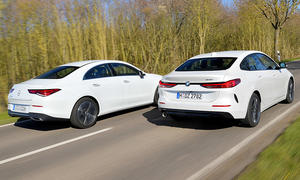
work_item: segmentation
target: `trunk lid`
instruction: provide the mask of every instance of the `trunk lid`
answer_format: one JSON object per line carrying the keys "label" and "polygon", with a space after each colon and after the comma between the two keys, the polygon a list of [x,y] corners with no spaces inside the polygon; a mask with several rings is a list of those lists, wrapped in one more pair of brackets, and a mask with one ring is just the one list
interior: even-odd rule
{"label": "trunk lid", "polygon": [[17,84],[15,84],[12,89],[8,96],[9,100],[10,100],[15,102],[16,101],[24,102],[24,103],[32,101],[32,99],[34,95],[29,93],[28,90],[31,89],[49,89],[56,88],[57,80],[39,79],[33,79]]}
{"label": "trunk lid", "polygon": [[186,71],[178,72],[180,71],[175,71],[171,73],[165,76],[164,75],[163,81],[177,83],[185,83],[188,81],[191,83],[203,83],[220,82],[224,81],[225,75],[226,77],[226,72],[224,71]]}

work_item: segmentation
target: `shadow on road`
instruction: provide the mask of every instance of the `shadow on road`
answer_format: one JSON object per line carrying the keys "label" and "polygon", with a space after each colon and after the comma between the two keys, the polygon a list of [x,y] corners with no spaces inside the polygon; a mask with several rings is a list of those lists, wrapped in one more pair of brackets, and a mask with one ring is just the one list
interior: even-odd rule
{"label": "shadow on road", "polygon": [[100,116],[99,118],[98,116],[97,122],[102,121],[108,120],[108,119],[119,116],[124,115],[128,113],[129,113],[140,110],[146,108],[151,107],[151,105],[146,105],[142,106],[133,108],[120,111],[115,112]]}
{"label": "shadow on road", "polygon": [[[29,129],[41,131],[49,131],[53,130],[64,129],[72,127],[69,121],[68,120],[64,121],[58,121],[60,120],[54,121],[48,121],[44,122],[34,121],[29,119],[23,118],[21,118],[13,125],[17,127]],[[112,113],[98,117],[97,122],[98,124],[99,122],[100,121],[104,121],[113,117],[119,116],[132,112],[145,108],[149,107],[149,105],[145,106],[138,107],[113,113]]]}
{"label": "shadow on road", "polygon": [[181,128],[193,129],[204,130],[212,130],[223,129],[232,127],[237,126],[241,127],[240,126],[237,120],[232,119],[220,118],[213,118],[193,117],[184,117],[178,121],[174,120],[170,117],[166,119],[162,118],[161,114],[157,108],[155,108],[143,114],[144,117],[147,118],[148,122],[152,123],[158,126],[165,126]]}
{"label": "shadow on road", "polygon": [[20,119],[13,125],[17,127],[29,129],[41,131],[48,131],[62,129],[69,128],[71,127],[69,122],[67,121],[59,122],[61,121],[51,122],[46,122],[32,121],[34,120],[20,118]]}

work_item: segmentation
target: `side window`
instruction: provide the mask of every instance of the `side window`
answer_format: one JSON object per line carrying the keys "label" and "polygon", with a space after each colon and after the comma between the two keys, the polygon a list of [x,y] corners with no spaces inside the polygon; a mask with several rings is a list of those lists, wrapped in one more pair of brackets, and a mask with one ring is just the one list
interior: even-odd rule
{"label": "side window", "polygon": [[111,72],[108,67],[107,65],[100,65],[95,67],[94,67],[87,71],[87,72],[84,76],[83,80],[93,79],[98,78],[108,77],[112,76]]}
{"label": "side window", "polygon": [[259,59],[264,65],[266,68],[267,69],[273,70],[276,69],[277,65],[273,60],[266,56],[262,54],[256,54],[256,55]]}
{"label": "side window", "polygon": [[139,75],[139,70],[136,69],[130,66],[124,64],[118,63],[112,63],[111,66],[116,76],[124,76],[135,75]]}
{"label": "side window", "polygon": [[241,62],[240,67],[242,70],[250,70],[250,68],[248,62],[248,58],[246,58]]}
{"label": "side window", "polygon": [[266,68],[262,62],[261,62],[257,56],[253,54],[254,55],[249,56],[254,59],[255,63],[256,70],[265,70]]}
{"label": "side window", "polygon": [[259,70],[263,70],[267,69],[265,67],[256,56],[252,55],[247,56],[242,62],[241,61],[240,68],[243,70],[248,70],[252,71]]}

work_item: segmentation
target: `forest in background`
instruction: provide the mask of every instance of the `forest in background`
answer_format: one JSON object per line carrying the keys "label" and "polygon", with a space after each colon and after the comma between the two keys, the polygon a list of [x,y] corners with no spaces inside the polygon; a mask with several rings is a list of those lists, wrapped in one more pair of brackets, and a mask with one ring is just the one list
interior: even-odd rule
{"label": "forest in background", "polygon": [[[126,61],[133,64],[147,72],[162,74],[168,73],[185,60],[197,54],[216,51],[233,50],[259,50],[271,55],[273,54],[274,29],[265,17],[255,7],[252,0],[236,0],[232,8],[224,7],[220,0],[0,0],[0,111],[5,110],[7,101],[7,94],[12,85],[34,77],[54,67],[68,62],[92,59],[114,59]],[[298,10],[287,22],[280,32],[279,49],[281,53],[281,59],[300,57],[300,14]]]}

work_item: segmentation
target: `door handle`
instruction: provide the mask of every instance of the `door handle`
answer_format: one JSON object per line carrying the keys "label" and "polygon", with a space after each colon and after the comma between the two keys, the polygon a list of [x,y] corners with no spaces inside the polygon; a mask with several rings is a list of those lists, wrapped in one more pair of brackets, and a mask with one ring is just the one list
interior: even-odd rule
{"label": "door handle", "polygon": [[130,83],[130,81],[129,80],[125,80],[122,82],[126,83]]}
{"label": "door handle", "polygon": [[262,78],[262,75],[259,75],[258,78]]}
{"label": "door handle", "polygon": [[94,83],[96,84],[91,84],[95,87],[98,87],[102,85],[98,84]]}

